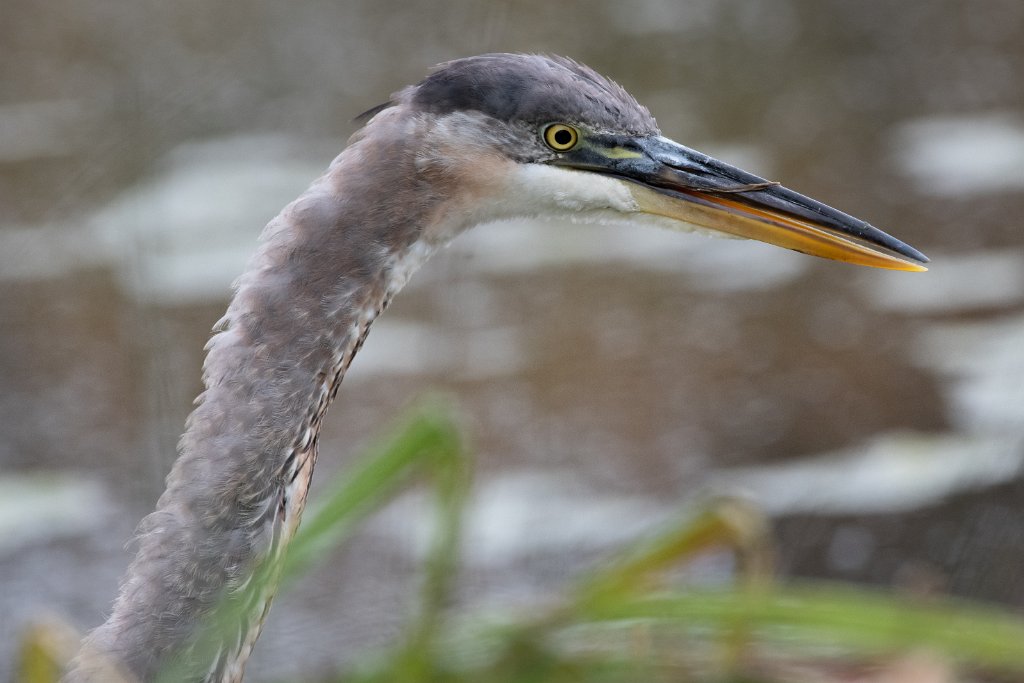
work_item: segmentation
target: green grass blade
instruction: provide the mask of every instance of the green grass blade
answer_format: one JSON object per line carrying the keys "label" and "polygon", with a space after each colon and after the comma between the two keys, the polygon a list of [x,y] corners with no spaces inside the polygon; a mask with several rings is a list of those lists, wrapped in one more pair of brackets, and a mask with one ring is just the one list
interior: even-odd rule
{"label": "green grass blade", "polygon": [[797,583],[762,592],[736,590],[696,591],[619,600],[604,600],[580,607],[580,618],[591,622],[644,620],[725,630],[742,620],[757,638],[803,645],[831,645],[861,652],[895,652],[915,648],[931,648],[959,661],[982,668],[1024,674],[1024,618],[988,606],[950,598],[925,602],[874,589],[837,584]]}
{"label": "green grass blade", "polygon": [[289,549],[284,571],[285,580],[300,574],[328,550],[341,542],[358,522],[388,499],[415,474],[426,468],[429,473],[441,459],[464,458],[458,432],[449,412],[436,401],[429,401],[421,404],[389,431],[390,436],[376,443],[359,463],[343,472],[329,485],[321,502],[307,514]]}

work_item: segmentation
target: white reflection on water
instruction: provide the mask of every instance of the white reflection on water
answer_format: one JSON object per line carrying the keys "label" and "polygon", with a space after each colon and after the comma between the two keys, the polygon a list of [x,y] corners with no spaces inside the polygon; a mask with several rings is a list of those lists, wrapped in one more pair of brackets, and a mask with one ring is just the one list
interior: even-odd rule
{"label": "white reflection on water", "polygon": [[[171,304],[186,304],[225,300],[232,280],[241,272],[255,245],[261,228],[324,171],[331,155],[317,152],[310,142],[282,135],[247,135],[184,144],[164,158],[156,175],[126,190],[93,215],[77,223],[0,231],[0,278],[26,280],[50,278],[97,266],[113,266],[127,293],[138,301]],[[329,149],[340,148],[342,143],[332,143]]]}
{"label": "white reflection on water", "polygon": [[907,122],[894,131],[895,161],[902,171],[912,179],[919,190],[927,194],[955,196],[978,195],[1024,189],[1024,114],[1004,113],[966,115],[957,117],[929,117]]}
{"label": "white reflection on water", "polygon": [[324,171],[328,159],[315,160],[315,155],[304,148],[300,140],[281,135],[255,135],[219,139],[182,145],[164,160],[161,173],[141,185],[129,190],[95,216],[91,222],[100,237],[119,258],[119,270],[127,290],[140,300],[177,304],[224,299],[232,280],[241,272],[255,246],[260,229]]}
{"label": "white reflection on water", "polygon": [[1024,316],[1019,315],[994,321],[951,323],[934,326],[923,331],[914,360],[945,378],[950,385],[951,418],[957,428],[971,432],[1024,434]]}
{"label": "white reflection on water", "polygon": [[501,375],[513,374],[521,370],[527,358],[522,348],[519,330],[509,327],[451,331],[437,326],[417,323],[392,317],[375,321],[372,333],[374,342],[366,345],[354,361],[345,379],[349,383],[362,380],[375,380],[385,376],[435,374],[467,380],[485,379]]}
{"label": "white reflection on water", "polygon": [[870,277],[861,276],[860,281],[867,292],[874,308],[901,313],[954,313],[986,308],[1012,306],[1024,301],[1024,255],[1016,250],[975,252],[959,255],[931,253],[935,266],[923,277],[893,271],[871,272]]}
{"label": "white reflection on water", "polygon": [[34,544],[59,538],[83,535],[104,528],[112,509],[108,495],[98,480],[84,479],[78,474],[46,472],[34,474],[8,474],[0,477],[0,558],[26,544]]}
{"label": "white reflection on water", "polygon": [[[639,537],[672,517],[672,509],[646,497],[617,495],[590,489],[572,472],[525,470],[491,477],[477,486],[465,511],[464,561],[476,566],[490,566],[511,563],[524,558],[611,548]],[[372,523],[373,532],[398,541],[394,546],[422,556],[429,546],[433,529],[429,498],[417,491],[401,497]]]}
{"label": "white reflection on water", "polygon": [[1020,474],[1024,460],[1024,439],[1020,435],[983,437],[935,436],[895,434],[877,437],[868,444],[803,460],[762,467],[740,468],[718,472],[710,478],[713,489],[748,497],[770,514],[779,515],[812,512],[839,514],[852,513],[889,513],[905,511],[936,503],[952,493],[983,488],[1011,480]]}

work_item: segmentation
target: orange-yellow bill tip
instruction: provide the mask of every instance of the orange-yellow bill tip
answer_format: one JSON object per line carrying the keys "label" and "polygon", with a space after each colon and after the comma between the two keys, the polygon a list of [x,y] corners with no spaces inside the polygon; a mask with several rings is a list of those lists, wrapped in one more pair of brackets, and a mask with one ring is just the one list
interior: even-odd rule
{"label": "orange-yellow bill tip", "polygon": [[829,227],[822,226],[766,208],[753,207],[723,196],[692,190],[668,195],[643,185],[631,185],[631,190],[641,212],[672,219],[735,236],[759,241],[819,257],[860,265],[886,269],[916,272],[928,271],[926,266],[897,255],[882,247],[868,243]]}

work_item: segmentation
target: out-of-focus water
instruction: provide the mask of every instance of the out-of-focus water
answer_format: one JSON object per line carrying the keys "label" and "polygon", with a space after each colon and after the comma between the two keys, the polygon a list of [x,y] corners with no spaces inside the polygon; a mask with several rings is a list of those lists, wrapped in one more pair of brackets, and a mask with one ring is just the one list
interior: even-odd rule
{"label": "out-of-focus water", "polygon": [[[112,3],[60,0],[6,7],[0,29],[0,501],[0,670],[8,665],[17,636],[29,621],[54,614],[85,630],[102,620],[128,558],[122,544],[158,495],[198,381],[203,345],[262,226],[326,166],[353,130],[351,119],[444,59],[498,49],[568,54],[619,80],[653,110],[665,134],[861,216],[929,253],[934,268],[923,276],[856,269],[754,244],[659,232],[540,223],[492,225],[463,237],[423,269],[375,327],[344,385],[322,436],[318,481],[328,478],[413,397],[440,388],[456,399],[481,462],[471,510],[462,596],[466,605],[513,605],[541,599],[599,556],[709,492],[741,493],[758,502],[775,520],[783,572],[947,591],[1024,609],[1024,230],[1024,5],[1014,0],[912,3],[781,1],[447,3],[442,10],[394,3]],[[419,538],[416,494],[409,494],[301,586],[280,597],[248,671],[252,681],[317,673],[397,634],[413,595]]]}

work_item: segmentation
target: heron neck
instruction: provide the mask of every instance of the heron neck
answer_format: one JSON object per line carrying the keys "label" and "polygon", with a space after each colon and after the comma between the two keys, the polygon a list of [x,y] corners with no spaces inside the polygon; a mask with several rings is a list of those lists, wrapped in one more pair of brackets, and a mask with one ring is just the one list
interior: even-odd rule
{"label": "heron neck", "polygon": [[[122,662],[140,680],[152,680],[168,662],[186,659],[197,627],[225,595],[235,592],[259,565],[277,561],[298,524],[315,459],[320,422],[373,321],[433,247],[420,233],[437,199],[411,204],[391,201],[392,211],[374,200],[384,187],[391,195],[414,191],[414,160],[401,146],[375,141],[377,164],[364,158],[359,140],[345,150],[318,181],[264,228],[260,248],[237,283],[237,291],[209,343],[203,374],[205,388],[188,420],[164,494],[140,528],[137,554],[125,577],[111,617],[88,638],[86,647]],[[195,680],[224,680],[233,666],[239,676],[273,594],[273,586],[238,633],[225,634],[225,646],[216,648],[218,660],[195,663]],[[78,680],[92,680],[80,656]]]}

